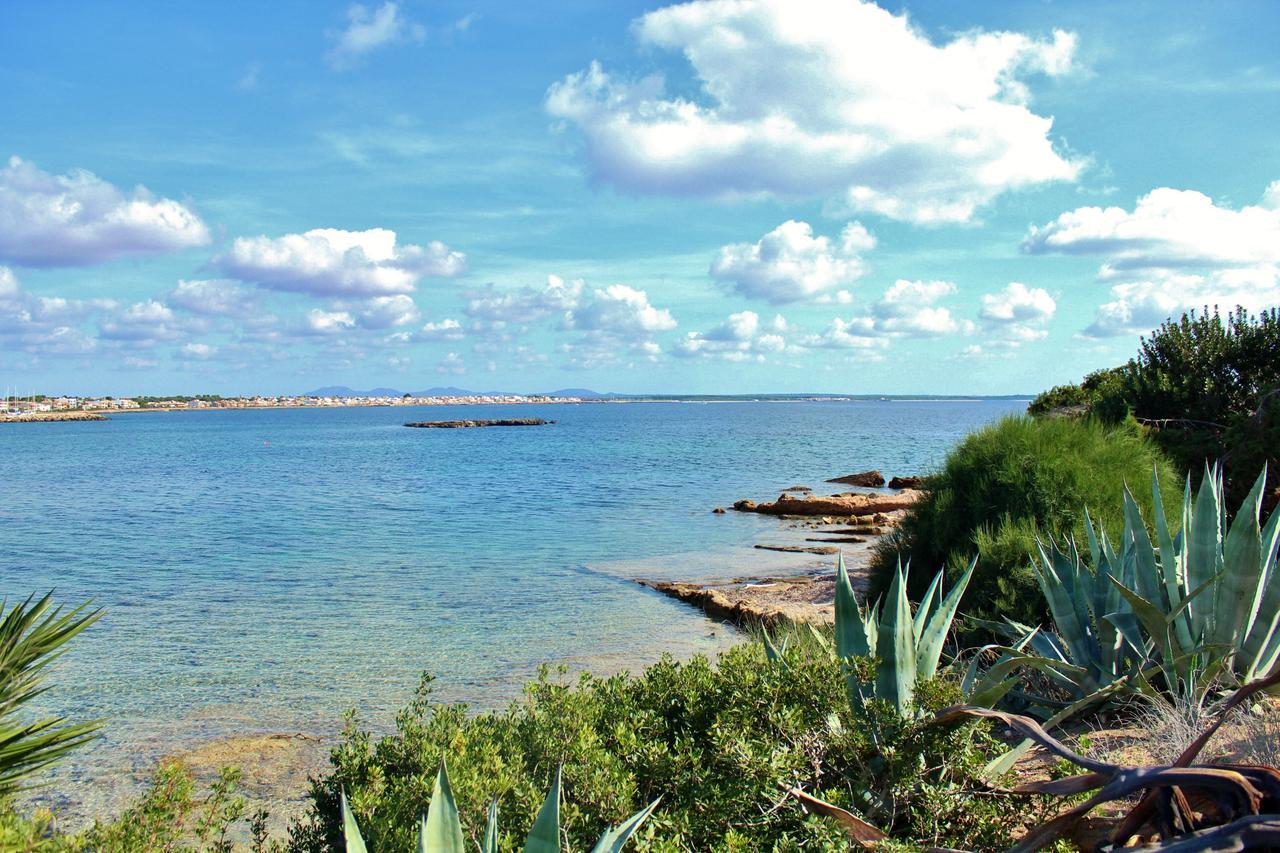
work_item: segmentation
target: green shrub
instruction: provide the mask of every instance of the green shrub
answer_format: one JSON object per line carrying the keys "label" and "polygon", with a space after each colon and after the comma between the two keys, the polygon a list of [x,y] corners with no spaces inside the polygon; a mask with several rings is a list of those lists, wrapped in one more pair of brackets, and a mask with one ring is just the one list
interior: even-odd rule
{"label": "green shrub", "polygon": [[1166,322],[1142,340],[1137,356],[1121,367],[1092,373],[1079,386],[1059,386],[1038,396],[1027,409],[1031,415],[1044,415],[1057,406],[1085,404],[1090,415],[1114,424],[1130,415],[1154,427],[1153,438],[1172,456],[1178,467],[1198,478],[1207,463],[1223,462],[1226,494],[1230,506],[1238,506],[1265,465],[1270,472],[1263,505],[1276,505],[1280,483],[1280,309],[1269,309],[1253,317],[1241,307],[1224,316],[1206,307],[1201,313],[1192,312]]}
{"label": "green shrub", "polygon": [[[835,657],[797,642],[771,663],[760,644],[748,643],[725,652],[715,665],[701,656],[683,664],[667,658],[635,676],[584,677],[567,684],[547,671],[527,689],[526,699],[501,712],[470,714],[464,706],[432,704],[428,679],[415,702],[399,715],[395,733],[376,740],[352,721],[332,757],[333,773],[313,783],[311,812],[291,835],[291,850],[332,850],[341,840],[340,794],[344,790],[371,851],[412,850],[419,815],[428,807],[441,757],[447,753],[452,789],[469,845],[479,845],[487,803],[497,799],[505,827],[529,827],[559,766],[563,766],[562,834],[571,849],[587,849],[601,832],[661,796],[661,804],[631,841],[636,850],[845,850],[841,829],[800,809],[784,792],[793,785],[861,814],[904,839],[949,841],[988,847],[1005,843],[1027,807],[1025,801],[967,794],[978,789],[976,770],[999,749],[972,727],[935,730],[877,700],[858,710],[847,701],[841,667]],[[956,700],[956,689],[935,679],[917,685],[916,702],[933,709]],[[523,838],[503,831],[499,849],[516,849]]]}
{"label": "green shrub", "polygon": [[[871,566],[869,597],[874,600],[888,591],[899,555],[919,567],[945,566],[958,575],[975,555],[979,562],[960,610],[967,615],[992,620],[1008,617],[1037,626],[1049,617],[1032,569],[1037,534],[1057,538],[1074,533],[1083,540],[1083,510],[1087,507],[1106,529],[1118,531],[1123,527],[1122,498],[1125,485],[1149,482],[1154,468],[1162,482],[1176,489],[1174,474],[1160,451],[1132,421],[1109,427],[1091,419],[1037,419],[1011,416],[968,436],[953,450],[926,486],[926,495],[878,547]],[[928,574],[915,571],[910,580],[911,597],[920,600]]]}

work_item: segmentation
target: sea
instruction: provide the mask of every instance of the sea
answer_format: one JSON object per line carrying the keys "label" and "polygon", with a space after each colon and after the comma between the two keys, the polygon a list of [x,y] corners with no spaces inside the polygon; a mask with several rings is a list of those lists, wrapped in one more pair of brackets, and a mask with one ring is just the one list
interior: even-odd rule
{"label": "sea", "polygon": [[[103,618],[73,641],[31,712],[105,721],[104,736],[53,772],[43,796],[72,809],[122,802],[165,754],[235,736],[287,732],[332,740],[350,709],[373,731],[386,731],[427,672],[437,699],[494,709],[515,701],[542,664],[602,674],[642,668],[663,655],[713,654],[742,639],[735,630],[636,583],[637,578],[701,580],[768,574],[784,564],[832,558],[774,554],[751,547],[780,537],[776,518],[713,510],[743,498],[766,501],[793,484],[835,493],[828,479],[876,467],[891,476],[928,472],[965,433],[1026,406],[1025,399],[904,400],[892,399],[280,409],[117,414],[104,421],[0,425],[0,593],[10,603],[52,590],[59,604],[103,608]],[[405,429],[407,421],[538,416],[556,422],[539,428]]]}

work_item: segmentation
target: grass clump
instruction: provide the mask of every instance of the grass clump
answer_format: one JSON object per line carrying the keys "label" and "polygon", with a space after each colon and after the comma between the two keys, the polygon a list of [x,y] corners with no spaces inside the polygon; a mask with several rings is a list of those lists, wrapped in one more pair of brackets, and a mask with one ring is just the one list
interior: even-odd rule
{"label": "grass clump", "polygon": [[[899,555],[919,567],[943,566],[958,575],[976,554],[978,563],[962,608],[967,615],[995,621],[1007,617],[1032,625],[1045,624],[1049,614],[1031,568],[1037,535],[1056,539],[1073,534],[1083,541],[1083,511],[1086,507],[1107,531],[1123,529],[1122,498],[1126,483],[1140,493],[1155,469],[1162,483],[1175,491],[1178,485],[1167,459],[1132,420],[1109,426],[1092,419],[1035,419],[1013,415],[967,436],[947,457],[940,470],[929,478],[925,496],[907,515],[898,529],[879,545],[871,566],[869,600],[885,594],[894,576]],[[913,572],[909,593],[916,600],[925,592],[926,572]],[[1149,494],[1142,506],[1150,510]]]}

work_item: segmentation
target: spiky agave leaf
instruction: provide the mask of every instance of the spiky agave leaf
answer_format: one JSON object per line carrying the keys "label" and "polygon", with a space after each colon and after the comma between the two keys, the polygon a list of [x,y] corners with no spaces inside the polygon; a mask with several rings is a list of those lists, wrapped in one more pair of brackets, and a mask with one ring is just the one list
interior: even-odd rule
{"label": "spiky agave leaf", "polygon": [[[960,603],[976,567],[978,557],[974,556],[968,567],[924,624],[923,630],[916,631],[917,652],[916,659],[918,678],[929,679],[935,677],[945,642],[950,630]],[[943,572],[937,572],[930,589],[938,589]]]}
{"label": "spiky agave leaf", "polygon": [[530,831],[523,849],[524,853],[560,853],[559,835],[560,825],[560,802],[562,783],[562,768],[557,768],[553,785],[547,795],[536,819]]}
{"label": "spiky agave leaf", "polygon": [[906,714],[912,703],[917,674],[917,659],[913,631],[913,618],[906,590],[905,572],[899,567],[892,582],[880,617],[877,647],[876,697],[892,703],[900,714]]}
{"label": "spiky agave leaf", "polygon": [[426,817],[420,820],[419,853],[465,853],[466,849],[461,822],[449,779],[445,760],[443,758],[435,781],[432,797]]}
{"label": "spiky agave leaf", "polygon": [[592,849],[592,853],[620,853],[628,841],[650,815],[659,803],[660,798],[650,803],[646,808],[638,812],[616,827],[612,827],[603,834]]}
{"label": "spiky agave leaf", "polygon": [[349,806],[344,788],[340,793],[341,812],[343,825],[343,833],[346,853],[368,853],[365,843],[354,815]]}
{"label": "spiky agave leaf", "polygon": [[498,805],[496,799],[490,803],[486,824],[486,827],[481,849],[483,853],[498,853]]}

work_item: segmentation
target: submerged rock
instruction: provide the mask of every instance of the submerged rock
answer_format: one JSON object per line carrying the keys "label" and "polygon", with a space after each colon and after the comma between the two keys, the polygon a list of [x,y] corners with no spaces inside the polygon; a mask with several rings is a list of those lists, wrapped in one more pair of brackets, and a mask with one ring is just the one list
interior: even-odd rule
{"label": "submerged rock", "polygon": [[884,486],[886,481],[882,473],[878,470],[870,470],[864,472],[848,475],[827,480],[828,483],[837,483],[863,487],[878,488]]}
{"label": "submerged rock", "polygon": [[821,554],[826,555],[839,553],[839,548],[832,546],[810,546],[757,544],[753,546],[756,549],[774,551],[788,553],[802,553]]}

